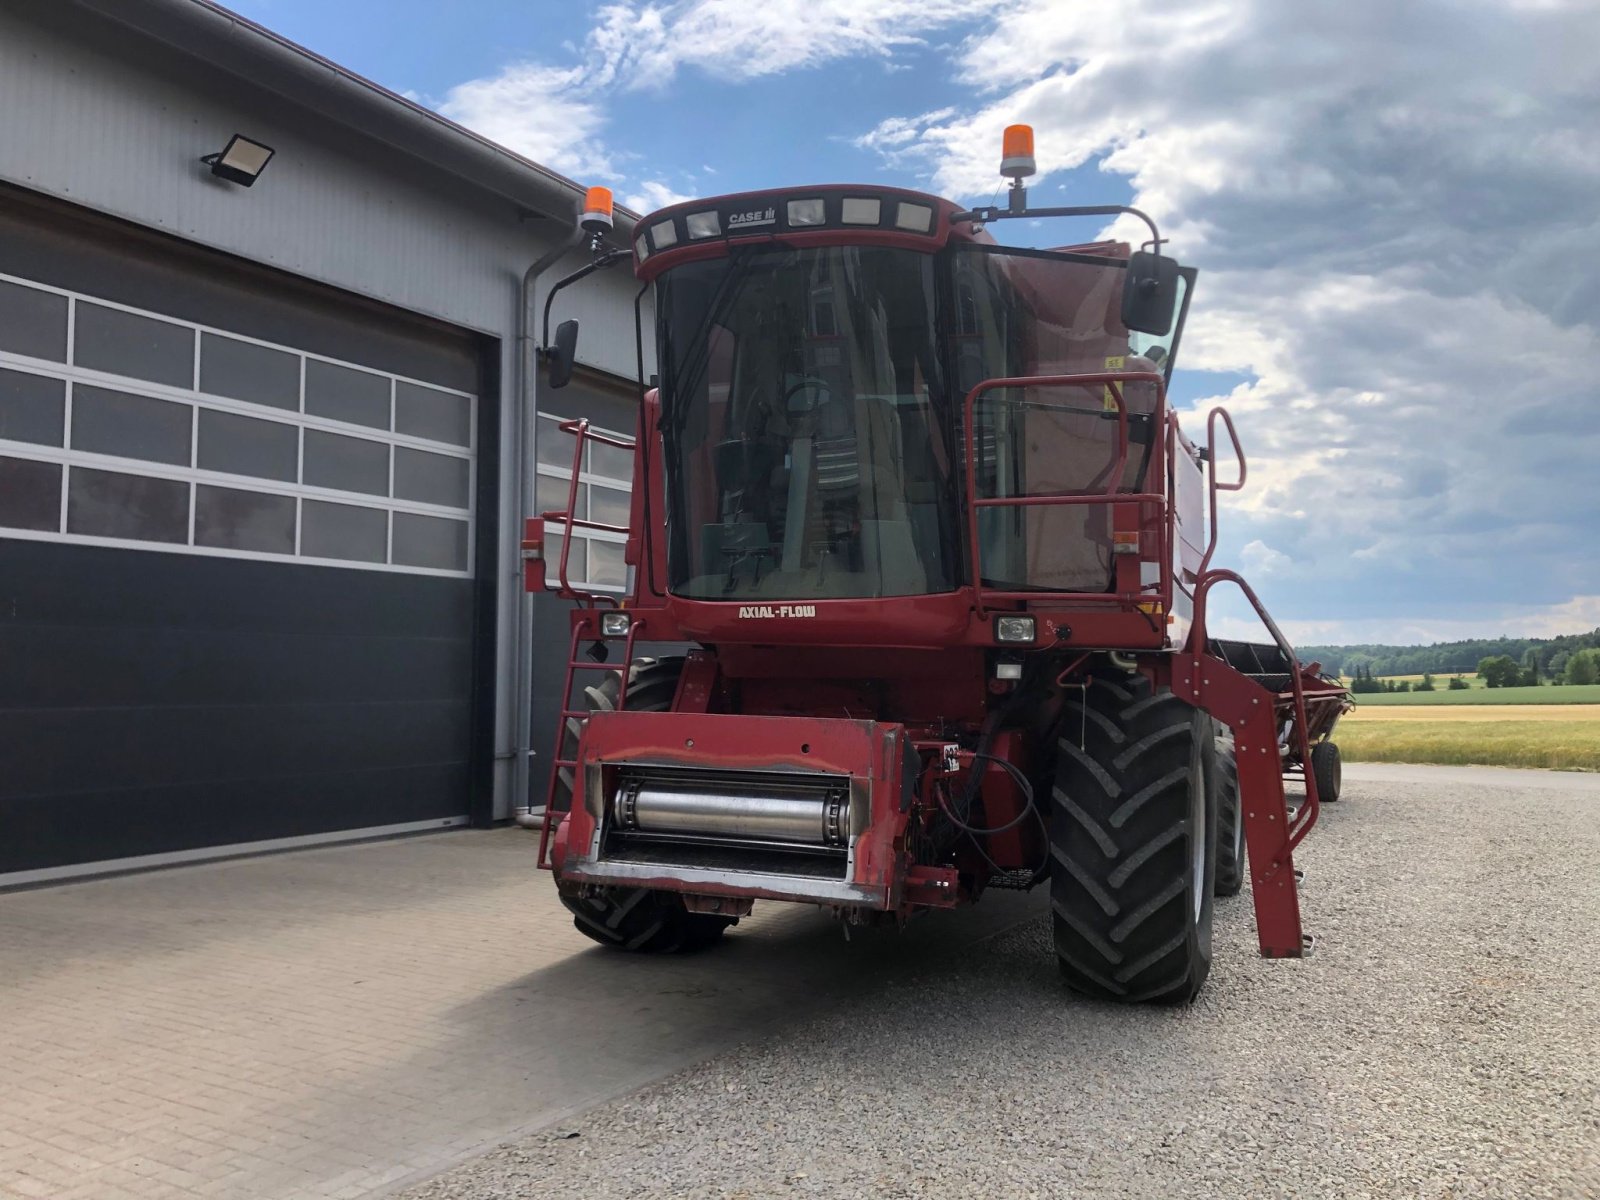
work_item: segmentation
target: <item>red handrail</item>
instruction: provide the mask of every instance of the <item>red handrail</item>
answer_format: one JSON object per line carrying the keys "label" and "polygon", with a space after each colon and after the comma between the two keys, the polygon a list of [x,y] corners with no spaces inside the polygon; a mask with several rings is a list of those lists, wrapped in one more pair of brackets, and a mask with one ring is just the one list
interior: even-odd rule
{"label": "red handrail", "polygon": [[[1225,408],[1219,406],[1212,409],[1207,418],[1208,484],[1209,533],[1207,547],[1196,572],[1197,577],[1204,575],[1215,552],[1218,540],[1218,523],[1217,492],[1222,491],[1237,491],[1243,489],[1247,476],[1247,466],[1244,453],[1230,415]],[[1216,421],[1220,415],[1226,425],[1239,467],[1239,477],[1235,482],[1228,484],[1219,483],[1217,478]]]}
{"label": "red handrail", "polygon": [[562,537],[562,548],[558,569],[558,579],[562,594],[579,600],[588,605],[604,603],[619,607],[618,598],[610,594],[579,591],[570,584],[568,575],[572,528],[581,528],[627,535],[631,532],[629,527],[575,518],[571,515],[575,509],[586,441],[593,441],[631,452],[636,449],[636,441],[590,430],[588,419],[578,418],[559,422],[558,430],[575,435],[574,459],[569,481],[568,504],[565,511],[553,510],[540,513],[542,520],[563,524],[566,530]]}
{"label": "red handrail", "polygon": [[1193,620],[1188,653],[1200,657],[1207,654],[1206,621],[1206,604],[1210,588],[1217,582],[1231,582],[1241,590],[1289,663],[1294,710],[1294,725],[1300,743],[1301,761],[1306,765],[1305,776],[1306,802],[1289,829],[1286,850],[1292,852],[1316,822],[1320,809],[1314,774],[1309,768],[1311,759],[1301,668],[1294,650],[1247,582],[1234,571],[1219,568],[1199,574],[1195,585]]}
{"label": "red handrail", "polygon": [[[1004,592],[983,588],[978,516],[981,508],[1114,503],[1167,504],[1165,492],[1117,493],[1126,467],[1129,449],[1128,410],[1119,384],[1148,382],[1157,388],[1157,406],[1152,416],[1165,423],[1166,417],[1165,380],[1158,372],[1116,371],[1110,372],[1028,377],[1002,377],[982,381],[969,391],[964,400],[965,472],[970,509],[968,533],[976,612],[980,619],[986,615],[985,600],[1037,599],[1070,597],[1074,602],[1122,603],[1123,597],[1117,594],[1053,592],[1039,590]],[[1088,494],[1042,494],[1013,497],[978,497],[974,413],[976,399],[986,392],[1029,387],[1089,387],[1103,385],[1118,414],[1117,458],[1103,492]],[[1164,598],[1170,594],[1171,555],[1167,546],[1164,521],[1161,539],[1161,570],[1160,593]],[[1158,463],[1159,477],[1165,482],[1165,468]]]}

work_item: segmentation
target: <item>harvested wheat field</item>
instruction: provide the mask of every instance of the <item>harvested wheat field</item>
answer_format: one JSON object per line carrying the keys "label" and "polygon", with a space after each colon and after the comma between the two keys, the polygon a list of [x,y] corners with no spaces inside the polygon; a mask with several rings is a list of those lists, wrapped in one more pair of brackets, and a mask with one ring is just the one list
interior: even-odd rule
{"label": "harvested wheat field", "polygon": [[1483,705],[1358,708],[1343,718],[1334,736],[1346,758],[1352,761],[1395,762],[1501,766],[1600,771],[1600,704],[1575,705]]}
{"label": "harvested wheat field", "polygon": [[1506,704],[1500,705],[1385,707],[1359,707],[1341,720],[1346,723],[1433,722],[1437,723],[1526,721],[1547,722],[1600,722],[1600,704],[1559,705]]}

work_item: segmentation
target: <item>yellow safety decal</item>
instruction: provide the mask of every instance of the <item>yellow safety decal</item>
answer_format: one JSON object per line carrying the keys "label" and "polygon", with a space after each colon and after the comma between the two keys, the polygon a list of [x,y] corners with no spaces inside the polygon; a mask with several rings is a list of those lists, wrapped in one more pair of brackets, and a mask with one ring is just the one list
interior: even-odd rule
{"label": "yellow safety decal", "polygon": [[[1111,371],[1124,370],[1126,363],[1125,356],[1106,356],[1105,361],[1105,371]],[[1107,411],[1115,411],[1117,406],[1110,386],[1106,386],[1104,390],[1103,403],[1103,409]]]}

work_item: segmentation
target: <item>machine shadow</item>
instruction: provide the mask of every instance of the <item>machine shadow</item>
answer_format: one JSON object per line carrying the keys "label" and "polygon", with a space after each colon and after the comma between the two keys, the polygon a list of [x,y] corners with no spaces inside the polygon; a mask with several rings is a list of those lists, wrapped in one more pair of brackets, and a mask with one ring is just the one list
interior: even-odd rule
{"label": "machine shadow", "polygon": [[[440,1013],[430,1027],[437,1035],[417,1042],[379,1069],[346,1081],[339,1095],[316,1098],[322,1121],[332,1128],[351,1122],[395,1092],[417,1093],[419,1074],[459,1079],[463,1060],[471,1064],[472,1092],[441,1085],[430,1122],[418,1118],[417,1138],[440,1141],[437,1114],[449,1111],[449,1157],[461,1159],[752,1041],[781,1037],[888,990],[907,990],[921,981],[967,970],[1000,935],[1044,916],[1048,902],[1037,892],[998,894],[983,906],[923,916],[899,932],[891,928],[856,930],[847,942],[838,923],[821,911],[773,905],[738,926],[717,947],[692,955],[635,955],[591,945],[573,930],[572,954]],[[566,913],[540,903],[529,918],[566,923]],[[1053,961],[1040,962],[1040,983],[1055,976]]]}

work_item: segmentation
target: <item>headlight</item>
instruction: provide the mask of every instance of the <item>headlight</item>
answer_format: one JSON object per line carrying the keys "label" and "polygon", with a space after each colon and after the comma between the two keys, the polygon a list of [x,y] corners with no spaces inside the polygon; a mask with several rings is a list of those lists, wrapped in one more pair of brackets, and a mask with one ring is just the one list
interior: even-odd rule
{"label": "headlight", "polygon": [[995,621],[994,632],[996,641],[1004,643],[1032,643],[1036,637],[1036,625],[1034,616],[998,616]]}
{"label": "headlight", "polygon": [[606,637],[626,637],[631,627],[631,616],[625,611],[611,611],[602,614],[600,623],[602,635]]}
{"label": "headlight", "polygon": [[674,245],[677,240],[677,233],[674,223],[670,219],[654,224],[651,228],[651,234],[655,248],[659,250],[663,250]]}
{"label": "headlight", "polygon": [[825,224],[825,209],[824,200],[819,199],[793,200],[787,202],[787,219],[789,227],[815,226]]}
{"label": "headlight", "polygon": [[841,221],[846,224],[859,225],[879,225],[881,217],[881,201],[876,198],[861,198],[847,197],[842,200]]}
{"label": "headlight", "polygon": [[686,225],[688,234],[691,239],[699,239],[718,236],[720,232],[720,221],[719,214],[715,211],[691,214],[686,217]]}
{"label": "headlight", "polygon": [[898,204],[895,224],[898,229],[920,233],[927,233],[931,230],[933,218],[933,209],[928,206],[902,202]]}

